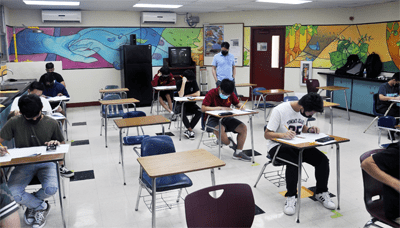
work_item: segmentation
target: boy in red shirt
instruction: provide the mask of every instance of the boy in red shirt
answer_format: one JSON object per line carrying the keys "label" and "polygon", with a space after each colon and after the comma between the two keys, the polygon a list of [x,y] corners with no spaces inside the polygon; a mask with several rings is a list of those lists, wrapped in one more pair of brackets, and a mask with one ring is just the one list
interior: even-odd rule
{"label": "boy in red shirt", "polygon": [[[170,72],[169,68],[165,66],[163,66],[154,77],[151,83],[153,87],[160,86],[171,86],[176,84],[173,76]],[[174,114],[172,110],[171,90],[167,90],[165,91],[159,91],[160,94],[159,99],[160,104],[169,112],[172,114]],[[165,103],[164,100],[167,100],[168,104],[168,107]]]}

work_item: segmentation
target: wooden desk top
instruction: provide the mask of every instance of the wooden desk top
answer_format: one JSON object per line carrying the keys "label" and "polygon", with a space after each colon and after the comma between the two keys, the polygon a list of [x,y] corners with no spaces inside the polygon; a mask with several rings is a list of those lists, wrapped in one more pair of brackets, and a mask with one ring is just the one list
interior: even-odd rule
{"label": "wooden desk top", "polygon": [[329,107],[340,106],[340,104],[331,102],[328,102],[324,100],[323,103],[323,107]]}
{"label": "wooden desk top", "polygon": [[330,91],[345,90],[350,88],[349,87],[333,86],[324,86],[322,87],[317,87],[315,88],[320,89]]}
{"label": "wooden desk top", "polygon": [[117,92],[115,93],[120,92],[126,92],[130,90],[127,88],[118,88],[116,89],[102,89],[98,91],[101,93],[110,93]]}
{"label": "wooden desk top", "polygon": [[8,162],[2,162],[0,163],[0,167],[13,166],[23,165],[30,164],[40,163],[47,162],[52,162],[64,160],[65,154],[66,153],[63,153],[59,154],[41,155],[39,156],[29,157],[15,158]]}
{"label": "wooden desk top", "polygon": [[[211,111],[206,111],[206,114],[212,116],[219,118],[233,117],[238,116],[243,116],[248,115],[257,114],[260,112],[253,110],[253,112],[245,112],[241,114],[235,114],[235,113],[231,115],[227,115],[221,116],[217,114],[211,113],[209,112]],[[223,110],[225,111],[220,111],[223,112],[229,112],[229,110]]]}
{"label": "wooden desk top", "polygon": [[234,87],[251,87],[254,86],[252,87],[257,86],[257,84],[247,83],[239,83],[234,85],[236,86]]}
{"label": "wooden desk top", "polygon": [[323,145],[314,143],[312,142],[303,143],[295,144],[288,143],[280,140],[280,139],[276,138],[270,139],[273,141],[284,144],[295,147],[295,148],[300,149],[304,149],[317,147],[329,145],[337,143],[341,143],[350,141],[349,139],[336,136],[330,135],[328,136],[335,138],[336,142],[331,143]]}
{"label": "wooden desk top", "polygon": [[134,98],[127,98],[125,99],[108,100],[100,100],[99,102],[103,105],[119,105],[123,104],[136,103],[140,102],[140,101]]}
{"label": "wooden desk top", "polygon": [[197,149],[183,152],[170,153],[166,154],[143,157],[137,159],[140,164],[147,173],[150,178],[154,178],[172,175],[197,171],[213,168],[221,167],[227,164],[209,152],[203,149]]}
{"label": "wooden desk top", "polygon": [[155,115],[153,116],[135,117],[131,118],[119,119],[115,119],[114,121],[118,128],[127,128],[131,127],[144,126],[162,124],[167,124],[171,122],[170,120],[161,115]]}
{"label": "wooden desk top", "polygon": [[276,95],[288,93],[295,92],[293,91],[281,89],[271,89],[269,90],[262,90],[258,91],[258,92],[268,95]]}

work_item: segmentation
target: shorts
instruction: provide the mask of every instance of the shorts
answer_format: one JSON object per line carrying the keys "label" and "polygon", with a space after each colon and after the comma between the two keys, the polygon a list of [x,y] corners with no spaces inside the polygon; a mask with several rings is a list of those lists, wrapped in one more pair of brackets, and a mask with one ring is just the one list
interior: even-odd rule
{"label": "shorts", "polygon": [[[222,119],[221,124],[222,125],[225,127],[225,132],[231,132],[238,133],[234,131],[239,125],[243,123],[239,120],[233,117],[227,117]],[[219,125],[219,118],[212,116],[210,116],[206,125],[207,126],[215,128],[215,127]],[[210,128],[206,128],[206,131],[209,132],[213,132],[214,130]]]}

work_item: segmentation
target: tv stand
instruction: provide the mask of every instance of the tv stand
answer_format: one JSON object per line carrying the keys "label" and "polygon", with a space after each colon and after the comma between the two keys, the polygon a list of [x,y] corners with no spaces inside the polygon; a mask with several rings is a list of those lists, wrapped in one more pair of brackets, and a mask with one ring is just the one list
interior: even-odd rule
{"label": "tv stand", "polygon": [[185,70],[192,70],[195,74],[196,76],[196,66],[194,61],[192,61],[192,65],[187,67],[171,67],[169,64],[169,60],[168,58],[164,58],[163,60],[164,66],[168,66],[170,71],[174,76],[176,80],[181,77],[179,76],[182,75]]}

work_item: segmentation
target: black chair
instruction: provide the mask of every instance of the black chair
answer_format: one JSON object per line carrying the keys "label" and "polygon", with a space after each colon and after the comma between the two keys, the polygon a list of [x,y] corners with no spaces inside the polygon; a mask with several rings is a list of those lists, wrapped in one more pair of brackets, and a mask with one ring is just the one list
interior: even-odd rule
{"label": "black chair", "polygon": [[376,108],[377,103],[379,98],[379,94],[373,94],[373,113],[376,117],[372,120],[368,127],[365,129],[364,133],[366,132],[375,121],[379,119],[379,117],[384,116],[384,114],[380,113],[379,114]]}
{"label": "black chair", "polygon": [[[364,226],[364,228],[371,226],[382,227],[374,223],[378,221],[390,226],[395,227],[400,227],[400,225],[391,220],[386,218],[384,211],[383,198],[383,184],[370,176],[368,173],[362,170],[363,183],[364,191],[364,201],[366,208],[368,212],[373,218],[367,222]],[[365,159],[369,157],[373,154],[378,153],[385,149],[376,149],[366,152],[360,156],[360,163],[362,163]]]}
{"label": "black chair", "polygon": [[[320,87],[319,80],[317,79],[307,79],[306,81],[307,93],[311,93],[312,92],[316,93],[320,93],[318,88],[316,87]],[[330,102],[330,97],[326,96],[321,96],[324,100],[329,100]]]}
{"label": "black chair", "polygon": [[393,143],[394,140],[392,132],[400,132],[400,130],[399,130],[395,128],[396,122],[396,121],[395,117],[389,116],[381,116],[378,120],[378,125],[379,133],[378,140],[378,144],[381,148],[385,148],[390,144],[381,144],[380,139],[381,141],[382,130],[383,130],[387,131],[391,141]]}

